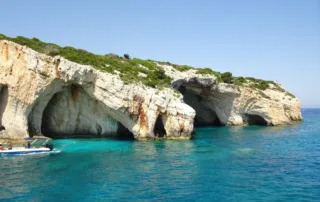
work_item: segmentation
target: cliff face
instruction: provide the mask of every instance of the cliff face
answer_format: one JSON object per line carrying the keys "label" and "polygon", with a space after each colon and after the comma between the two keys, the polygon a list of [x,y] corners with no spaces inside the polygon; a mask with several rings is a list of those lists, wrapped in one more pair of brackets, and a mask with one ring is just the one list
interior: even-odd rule
{"label": "cliff face", "polygon": [[54,137],[94,136],[131,135],[138,139],[151,138],[157,136],[175,139],[190,139],[193,129],[193,125],[235,125],[251,124],[264,125],[283,125],[302,120],[299,100],[286,93],[271,88],[262,91],[243,86],[218,82],[216,76],[196,74],[196,70],[192,69],[184,72],[178,71],[171,65],[157,64],[165,70],[165,74],[173,79],[172,86],[182,94],[178,94],[172,89],[166,88],[160,90],[140,84],[125,84],[118,75],[99,71],[90,66],[78,64],[67,60],[59,56],[52,57],[39,53],[28,48],[9,41],[1,40],[0,45],[0,125],[5,126],[6,130],[0,132],[1,137],[14,138],[22,138],[31,135],[42,135]]}
{"label": "cliff face", "polygon": [[130,134],[139,139],[155,137],[155,134],[169,138],[178,139],[190,138],[193,130],[193,120],[196,112],[181,100],[170,88],[160,91],[143,85],[125,84],[115,75],[98,71],[89,66],[74,63],[59,57],[50,57],[36,52],[28,48],[9,41],[0,41],[0,117],[1,125],[5,126],[6,130],[1,132],[1,137],[14,138],[22,138],[31,135],[43,135],[51,137],[64,137],[88,135],[93,136],[105,136],[119,134]]}
{"label": "cliff face", "polygon": [[292,95],[282,89],[278,89],[273,86],[263,91],[258,89],[250,88],[248,86],[223,83],[219,83],[214,76],[199,76],[193,69],[185,72],[177,72],[171,65],[163,65],[163,67],[170,76],[174,77],[173,87],[180,91],[183,94],[185,102],[196,110],[195,125],[275,125],[288,125],[302,120],[300,104],[300,101]]}

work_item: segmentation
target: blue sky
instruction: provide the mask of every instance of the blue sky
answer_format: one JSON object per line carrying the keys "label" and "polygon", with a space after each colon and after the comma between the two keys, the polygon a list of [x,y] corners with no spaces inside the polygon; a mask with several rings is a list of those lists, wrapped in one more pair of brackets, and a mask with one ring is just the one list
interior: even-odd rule
{"label": "blue sky", "polygon": [[250,76],[270,80],[275,80],[283,84],[285,88],[300,98],[303,107],[320,107],[320,0],[268,0],[263,1],[251,0],[234,1],[228,0],[221,1],[207,0],[165,0],[159,1],[143,0],[101,1],[57,0],[53,1],[33,0],[23,1],[19,0],[1,1],[0,23],[1,27],[0,33],[10,36],[22,35],[28,37],[36,37],[44,41],[51,42],[64,46],[72,46],[100,54],[113,53],[122,54],[127,53],[132,57],[172,62],[178,64],[186,64],[197,67],[208,67],[221,72],[229,71],[238,76]]}

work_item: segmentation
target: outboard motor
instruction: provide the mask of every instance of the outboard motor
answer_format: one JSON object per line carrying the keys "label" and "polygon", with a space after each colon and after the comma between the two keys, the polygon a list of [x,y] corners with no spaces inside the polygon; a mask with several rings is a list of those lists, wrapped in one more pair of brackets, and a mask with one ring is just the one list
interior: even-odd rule
{"label": "outboard motor", "polygon": [[53,149],[53,144],[46,144],[45,147],[50,149],[51,152]]}

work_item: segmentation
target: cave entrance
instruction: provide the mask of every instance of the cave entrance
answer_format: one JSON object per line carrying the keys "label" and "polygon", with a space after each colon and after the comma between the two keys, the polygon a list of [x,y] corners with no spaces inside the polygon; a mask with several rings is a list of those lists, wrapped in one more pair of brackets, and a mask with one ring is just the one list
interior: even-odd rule
{"label": "cave entrance", "polygon": [[0,85],[0,127],[2,127],[3,122],[2,118],[3,120],[3,115],[7,105],[8,101],[8,95],[9,97],[8,90],[8,86],[4,85]]}
{"label": "cave entrance", "polygon": [[118,128],[116,136],[117,139],[122,140],[133,140],[135,139],[133,134],[124,126],[119,121],[118,123]]}
{"label": "cave entrance", "polygon": [[50,100],[44,110],[42,116],[41,129],[41,133],[45,136],[53,138],[95,138],[112,137],[128,139],[134,138],[133,134],[128,130],[118,121],[110,115],[108,115],[110,110],[101,102],[90,97],[81,86],[72,85],[67,87],[62,91],[55,94]]}
{"label": "cave entrance", "polygon": [[260,116],[259,115],[249,114],[245,114],[245,115],[247,119],[247,123],[250,125],[263,125],[263,126],[268,124],[266,120]]}
{"label": "cave entrance", "polygon": [[196,115],[194,119],[194,126],[197,127],[216,126],[220,126],[222,125],[213,107],[211,102],[206,99],[206,95],[200,95],[199,93],[188,90],[185,86],[181,86],[178,90],[182,94],[184,98],[183,97],[184,102],[190,106],[196,111]]}
{"label": "cave entrance", "polygon": [[212,117],[207,119],[207,120],[203,117],[199,115],[197,115],[198,113],[196,109],[196,115],[194,119],[194,127],[203,127],[218,126],[222,126],[218,117],[215,111],[208,110],[206,113],[208,114],[205,116]]}
{"label": "cave entrance", "polygon": [[166,132],[163,122],[161,114],[160,116],[158,116],[155,124],[154,129],[153,131],[155,136],[161,138],[163,138],[166,134]]}

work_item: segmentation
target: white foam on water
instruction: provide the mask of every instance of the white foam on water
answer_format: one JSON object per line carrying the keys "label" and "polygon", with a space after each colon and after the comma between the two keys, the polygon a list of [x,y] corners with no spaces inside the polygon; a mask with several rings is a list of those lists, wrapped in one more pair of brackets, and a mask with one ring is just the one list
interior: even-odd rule
{"label": "white foam on water", "polygon": [[249,148],[241,148],[236,151],[238,151],[242,153],[249,153],[253,151],[253,149]]}

